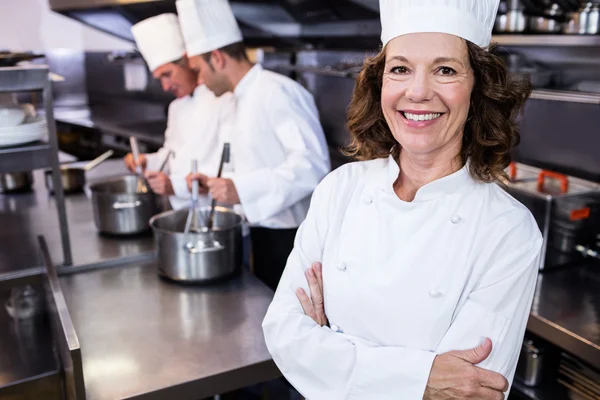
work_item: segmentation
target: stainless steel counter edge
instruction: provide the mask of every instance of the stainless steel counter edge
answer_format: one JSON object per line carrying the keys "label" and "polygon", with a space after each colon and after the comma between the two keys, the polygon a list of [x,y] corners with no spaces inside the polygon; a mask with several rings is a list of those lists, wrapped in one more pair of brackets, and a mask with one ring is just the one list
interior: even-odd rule
{"label": "stainless steel counter edge", "polygon": [[600,369],[600,346],[596,345],[585,339],[569,331],[558,325],[535,314],[531,313],[527,326],[527,330],[587,362],[596,368]]}
{"label": "stainless steel counter edge", "polygon": [[[281,373],[272,360],[225,373],[220,375],[176,385],[152,392],[137,395],[129,397],[126,399],[145,400],[158,400],[188,398],[195,398],[199,399],[212,397],[216,393],[223,393],[249,386],[257,382],[266,382],[281,377]],[[238,387],[232,387],[231,382],[236,382]]]}
{"label": "stainless steel counter edge", "polygon": [[64,390],[66,400],[84,400],[86,398],[80,345],[58,278],[56,270],[50,258],[47,246],[44,237],[39,235],[38,239],[46,270],[46,286],[48,303],[50,312],[51,322],[54,331],[55,339],[58,345],[58,354],[64,374]]}

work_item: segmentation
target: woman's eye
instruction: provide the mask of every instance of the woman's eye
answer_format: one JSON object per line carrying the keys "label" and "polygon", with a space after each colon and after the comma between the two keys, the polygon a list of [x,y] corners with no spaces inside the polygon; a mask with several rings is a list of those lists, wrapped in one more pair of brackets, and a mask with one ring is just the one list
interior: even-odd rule
{"label": "woman's eye", "polygon": [[442,75],[452,75],[456,74],[456,71],[453,69],[449,67],[441,67],[440,66],[439,71]]}
{"label": "woman's eye", "polygon": [[408,72],[408,71],[406,67],[393,67],[390,71],[391,73],[398,74],[403,74]]}

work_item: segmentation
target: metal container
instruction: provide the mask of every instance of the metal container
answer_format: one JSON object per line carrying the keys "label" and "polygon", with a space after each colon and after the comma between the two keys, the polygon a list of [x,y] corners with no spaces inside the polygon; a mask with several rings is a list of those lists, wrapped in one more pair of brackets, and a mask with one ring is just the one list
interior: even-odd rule
{"label": "metal container", "polygon": [[103,181],[91,185],[92,200],[94,219],[97,229],[103,233],[119,235],[128,235],[140,233],[149,230],[149,220],[158,210],[156,197],[153,192],[141,193],[137,192],[138,182],[138,177],[134,175],[126,175],[121,177]]}
{"label": "metal container", "polygon": [[[60,171],[63,190],[66,193],[76,193],[82,191],[86,181],[85,174],[85,170],[81,168],[61,168]],[[46,170],[44,173],[45,183],[47,188],[49,192],[54,193],[53,186],[53,177],[52,170]]]}
{"label": "metal container", "polygon": [[585,2],[578,11],[568,13],[567,18],[567,22],[563,24],[562,32],[566,34],[594,35],[600,33],[600,5],[590,2]]}
{"label": "metal container", "polygon": [[544,355],[543,349],[536,347],[534,342],[531,340],[525,340],[522,346],[515,376],[515,378],[527,386],[533,387],[537,386],[541,382],[543,369]]}
{"label": "metal container", "polygon": [[[176,281],[201,283],[226,278],[238,271],[242,263],[242,218],[230,209],[222,207],[216,207],[213,231],[193,231],[187,234],[183,233],[188,215],[188,209],[166,212],[153,217],[150,222],[156,242],[158,273],[163,276]],[[209,207],[199,210],[200,215],[208,215]]]}
{"label": "metal container", "polygon": [[[540,270],[569,263],[580,257],[576,249],[576,245],[594,245],[597,227],[600,222],[600,186],[596,183],[516,163],[517,170],[523,171],[522,175],[530,178],[519,180],[512,180],[507,183],[506,190],[531,211],[543,235],[543,256],[540,263]],[[538,176],[532,180],[530,176]]]}
{"label": "metal container", "polygon": [[530,31],[536,33],[557,33],[561,31],[562,27],[561,23],[555,19],[544,16],[531,16],[528,20],[528,26]]}
{"label": "metal container", "polygon": [[494,27],[494,31],[498,33],[520,33],[524,31],[526,27],[527,23],[527,18],[522,10],[510,10],[505,14],[499,14],[496,18]]}
{"label": "metal container", "polygon": [[0,174],[0,193],[11,193],[30,191],[33,183],[33,176],[31,172],[27,171],[28,172],[20,172],[4,173]]}

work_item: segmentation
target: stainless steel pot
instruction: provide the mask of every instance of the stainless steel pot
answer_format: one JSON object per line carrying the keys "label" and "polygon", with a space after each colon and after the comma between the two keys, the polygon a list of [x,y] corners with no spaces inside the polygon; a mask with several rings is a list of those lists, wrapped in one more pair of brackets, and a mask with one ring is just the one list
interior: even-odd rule
{"label": "stainless steel pot", "polygon": [[[74,193],[81,192],[86,182],[86,173],[96,167],[109,158],[114,153],[111,149],[82,167],[75,167],[66,165],[62,165],[60,169],[61,179],[64,193]],[[45,184],[50,193],[54,193],[53,186],[53,179],[52,170],[50,169],[45,171]]]}
{"label": "stainless steel pot", "polygon": [[[62,186],[65,193],[74,193],[82,191],[86,181],[85,174],[85,170],[81,168],[61,168],[60,170]],[[54,193],[53,186],[53,170],[45,170],[44,175],[46,187],[50,193]]]}
{"label": "stainless steel pot", "polygon": [[[153,230],[157,248],[158,270],[159,274],[176,281],[191,282],[208,282],[230,276],[236,272],[242,263],[242,220],[240,216],[231,210],[223,207],[216,207],[213,231],[206,231],[183,233],[188,213],[187,209],[166,212],[155,216],[149,221]],[[208,215],[209,208],[200,210],[200,214]]]}
{"label": "stainless steel pot", "polygon": [[31,188],[33,181],[33,176],[31,172],[14,172],[12,173],[4,173],[0,174],[0,193],[5,193],[22,192],[31,190]]}
{"label": "stainless steel pot", "polygon": [[96,183],[90,186],[95,224],[100,232],[118,235],[128,235],[140,233],[149,229],[149,220],[158,210],[156,197],[153,192],[141,193],[137,192],[138,182],[138,177],[133,174]]}

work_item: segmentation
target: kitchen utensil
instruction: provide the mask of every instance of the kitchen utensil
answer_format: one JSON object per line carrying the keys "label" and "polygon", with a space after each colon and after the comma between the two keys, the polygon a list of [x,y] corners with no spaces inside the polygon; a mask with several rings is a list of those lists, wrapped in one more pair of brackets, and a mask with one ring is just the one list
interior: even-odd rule
{"label": "kitchen utensil", "polygon": [[531,340],[525,340],[522,345],[520,356],[518,362],[515,378],[520,381],[525,385],[531,387],[537,386],[541,381],[543,369],[544,356],[544,352],[542,348],[538,346]]}
{"label": "kitchen utensil", "polygon": [[139,148],[137,140],[134,136],[130,136],[130,144],[133,156],[134,161],[136,164],[136,174],[138,177],[137,191],[141,193],[146,193],[149,191],[149,187],[143,173],[142,166],[138,164],[139,156],[140,155]]}
{"label": "kitchen utensil", "polygon": [[169,150],[164,160],[159,169],[159,172],[162,172],[166,166],[170,158],[173,153],[173,151],[171,150]]}
{"label": "kitchen utensil", "polygon": [[[230,156],[230,143],[224,143],[222,154],[218,171],[217,178],[221,178],[222,173],[224,164],[229,162]],[[210,211],[206,226],[209,231],[211,231],[213,226],[214,218],[214,211],[216,204],[216,200],[212,198]]]}
{"label": "kitchen utensil", "polygon": [[597,227],[600,223],[600,186],[596,183],[517,163],[518,169],[525,171],[527,175],[536,174],[537,180],[530,179],[510,182],[507,183],[506,190],[531,211],[543,235],[542,256],[539,267],[541,271],[546,269],[573,261],[580,257],[576,250],[576,245],[588,246],[594,244]]}
{"label": "kitchen utensil", "polygon": [[[63,190],[66,193],[72,193],[81,192],[86,182],[86,178],[85,173],[95,168],[114,154],[113,150],[109,150],[82,167],[75,167],[64,165],[60,167],[60,171]],[[45,181],[46,187],[50,193],[54,193],[53,186],[53,177],[51,168],[50,169],[45,170]]]}
{"label": "kitchen utensil", "polygon": [[[191,201],[190,208],[188,212],[184,229],[185,235],[191,231],[189,230],[198,231],[197,221],[198,221],[197,211],[198,205],[198,197],[199,183],[196,179],[192,181],[191,196]],[[191,165],[191,173],[196,175],[197,171],[197,160],[192,160]]]}
{"label": "kitchen utensil", "polygon": [[0,174],[0,193],[10,193],[25,192],[31,190],[33,182],[33,177],[32,172],[26,171],[24,172],[18,172],[4,173]]}
{"label": "kitchen utensil", "polygon": [[0,107],[0,127],[13,127],[21,124],[25,121],[26,114],[24,109],[19,107]]}
{"label": "kitchen utensil", "polygon": [[106,180],[90,185],[92,200],[94,219],[97,228],[100,232],[117,235],[130,235],[144,232],[149,229],[148,221],[155,214],[158,209],[156,197],[152,191],[143,193],[138,191],[139,177],[135,175],[127,175],[120,177]]}
{"label": "kitchen utensil", "polygon": [[[150,224],[153,230],[157,249],[157,261],[159,274],[173,280],[187,282],[207,282],[228,277],[235,273],[242,263],[242,218],[230,209],[222,207],[215,207],[213,231],[192,231],[184,233],[188,210],[169,211],[152,217]],[[213,241],[219,242],[218,248],[212,245]],[[205,207],[199,212],[209,212]]]}

